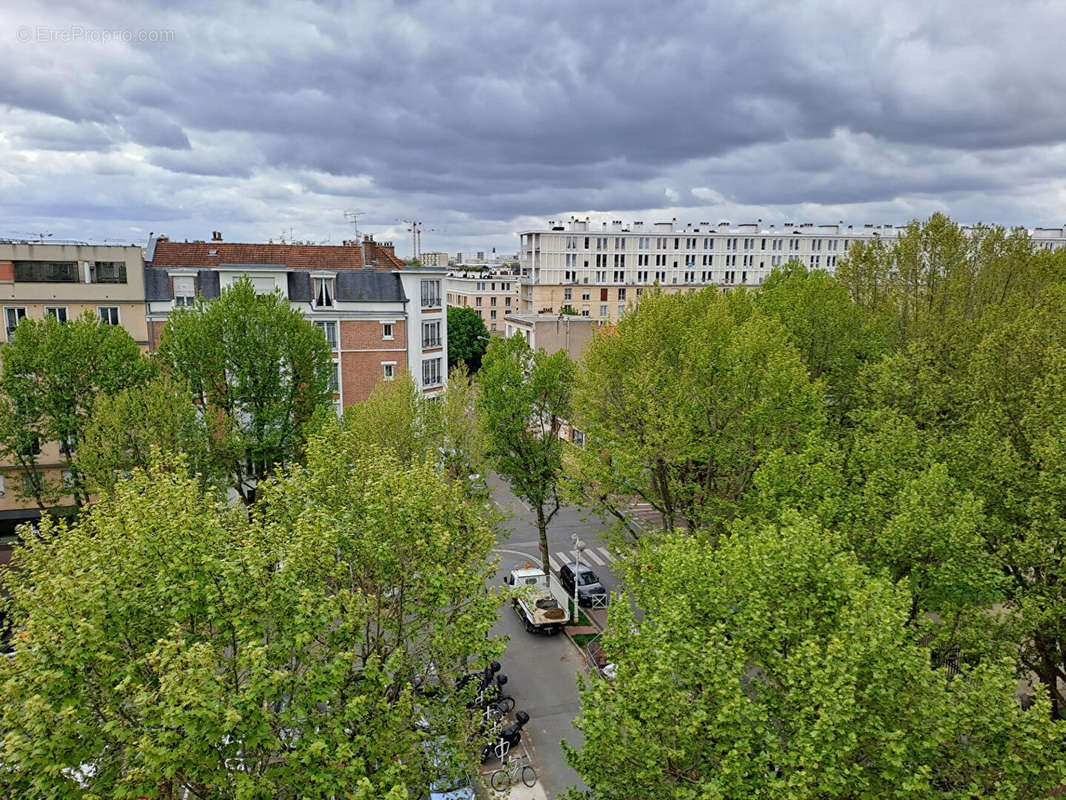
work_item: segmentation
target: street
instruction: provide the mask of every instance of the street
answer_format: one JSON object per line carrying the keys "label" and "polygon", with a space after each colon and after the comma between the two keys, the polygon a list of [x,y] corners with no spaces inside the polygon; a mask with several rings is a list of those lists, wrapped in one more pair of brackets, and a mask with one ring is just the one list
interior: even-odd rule
{"label": "street", "polygon": [[[546,636],[526,633],[509,604],[501,607],[494,633],[509,636],[508,650],[501,659],[502,672],[508,676],[507,690],[516,699],[516,710],[525,710],[531,717],[526,729],[540,783],[547,797],[553,798],[570,786],[585,787],[578,775],[566,763],[560,744],[563,739],[574,745],[581,743],[581,734],[571,723],[580,710],[575,676],[584,670],[584,658],[564,635]],[[500,523],[497,544],[500,561],[496,579],[502,584],[504,577],[516,563],[540,563],[535,517],[496,476],[490,476],[489,485],[494,501],[509,517]],[[554,567],[573,550],[571,534],[577,532],[588,548],[585,562],[591,566],[609,592],[617,588],[618,580],[608,564],[611,558],[598,534],[605,529],[596,519],[582,519],[588,515],[575,507],[564,507],[559,511],[548,530],[549,549]]]}

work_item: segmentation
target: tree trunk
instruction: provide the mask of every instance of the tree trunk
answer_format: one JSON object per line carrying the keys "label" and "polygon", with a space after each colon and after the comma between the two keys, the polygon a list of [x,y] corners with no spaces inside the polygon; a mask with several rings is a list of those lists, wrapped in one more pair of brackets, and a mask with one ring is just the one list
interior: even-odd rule
{"label": "tree trunk", "polygon": [[542,569],[546,576],[549,574],[549,553],[546,532],[547,522],[542,504],[537,504],[537,523],[542,564]]}

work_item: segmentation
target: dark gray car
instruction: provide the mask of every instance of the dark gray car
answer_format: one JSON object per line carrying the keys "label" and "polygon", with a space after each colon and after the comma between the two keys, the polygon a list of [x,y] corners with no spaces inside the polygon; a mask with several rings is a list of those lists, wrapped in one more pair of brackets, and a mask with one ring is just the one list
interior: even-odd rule
{"label": "dark gray car", "polygon": [[583,564],[570,563],[561,565],[558,573],[559,581],[569,597],[573,597],[576,579],[579,605],[585,607],[591,607],[595,597],[597,606],[605,604],[607,591],[591,568]]}

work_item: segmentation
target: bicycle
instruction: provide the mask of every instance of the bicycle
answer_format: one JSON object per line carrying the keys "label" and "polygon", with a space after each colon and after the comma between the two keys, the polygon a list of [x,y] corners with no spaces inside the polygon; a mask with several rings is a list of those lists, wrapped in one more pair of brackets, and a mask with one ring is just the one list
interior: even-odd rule
{"label": "bicycle", "polygon": [[490,785],[496,791],[503,791],[518,782],[519,778],[526,787],[534,786],[538,778],[535,770],[530,764],[523,764],[521,759],[517,760],[506,758],[503,762],[501,768],[493,772],[490,779]]}

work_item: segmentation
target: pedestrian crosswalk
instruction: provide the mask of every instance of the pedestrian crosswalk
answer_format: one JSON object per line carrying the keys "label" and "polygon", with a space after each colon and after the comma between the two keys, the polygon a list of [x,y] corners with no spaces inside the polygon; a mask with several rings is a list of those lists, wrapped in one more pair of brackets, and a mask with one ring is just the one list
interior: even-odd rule
{"label": "pedestrian crosswalk", "polygon": [[[606,566],[616,560],[615,556],[603,547],[585,548],[580,554],[581,563],[591,566]],[[573,563],[578,555],[577,551],[559,551],[549,554],[549,565],[553,571],[558,572],[560,565],[564,563]]]}

